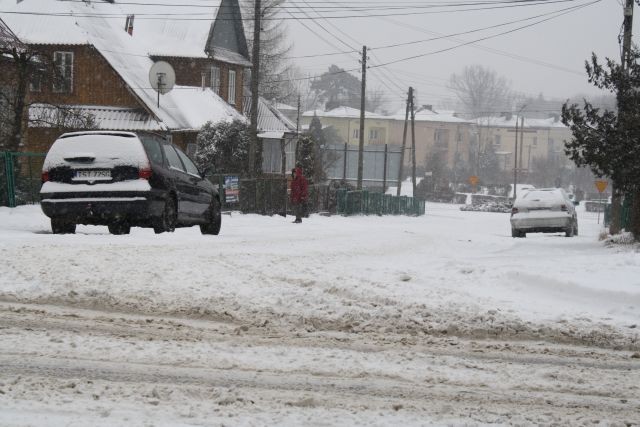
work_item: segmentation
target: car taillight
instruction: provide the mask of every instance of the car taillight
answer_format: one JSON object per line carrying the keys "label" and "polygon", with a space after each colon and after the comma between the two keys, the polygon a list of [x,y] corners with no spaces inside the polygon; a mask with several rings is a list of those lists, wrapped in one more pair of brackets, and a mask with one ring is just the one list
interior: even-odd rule
{"label": "car taillight", "polygon": [[568,210],[567,206],[563,204],[560,208],[561,208],[561,211],[566,211],[564,212],[568,211]]}
{"label": "car taillight", "polygon": [[518,208],[514,207],[512,207],[511,214],[512,215],[517,214],[519,212]]}
{"label": "car taillight", "polygon": [[41,175],[41,182],[44,183],[49,181],[49,172],[47,171],[43,171]]}
{"label": "car taillight", "polygon": [[149,168],[145,168],[143,169],[139,169],[139,178],[142,179],[148,180],[152,175],[152,170]]}

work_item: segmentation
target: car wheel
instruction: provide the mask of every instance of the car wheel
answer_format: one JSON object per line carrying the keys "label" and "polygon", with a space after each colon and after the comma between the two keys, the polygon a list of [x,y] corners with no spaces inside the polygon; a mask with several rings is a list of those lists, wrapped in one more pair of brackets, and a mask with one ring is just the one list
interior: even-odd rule
{"label": "car wheel", "polygon": [[204,234],[218,235],[220,231],[222,218],[221,217],[221,205],[219,200],[214,197],[211,205],[207,212],[207,224],[200,224],[201,233]]}
{"label": "car wheel", "polygon": [[177,212],[176,203],[173,197],[169,196],[166,201],[164,210],[162,216],[157,219],[154,223],[154,232],[157,234],[164,232],[171,232],[175,231],[177,220]]}
{"label": "car wheel", "polygon": [[521,238],[526,237],[526,233],[523,231],[517,229],[513,229],[512,227],[512,237],[515,238]]}
{"label": "car wheel", "polygon": [[572,223],[565,231],[565,236],[568,237],[572,237],[574,236],[575,228],[574,224]]}
{"label": "car wheel", "polygon": [[74,234],[76,230],[76,224],[59,218],[51,218],[51,228],[53,234]]}
{"label": "car wheel", "polygon": [[109,232],[114,235],[122,235],[129,234],[131,229],[130,225],[125,222],[119,222],[112,224],[108,225]]}

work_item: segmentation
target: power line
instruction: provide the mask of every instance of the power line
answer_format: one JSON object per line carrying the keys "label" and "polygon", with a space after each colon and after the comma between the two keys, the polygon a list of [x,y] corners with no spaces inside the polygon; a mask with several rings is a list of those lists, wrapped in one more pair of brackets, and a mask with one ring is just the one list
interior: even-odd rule
{"label": "power line", "polygon": [[[503,9],[544,5],[558,3],[565,3],[577,1],[578,0],[517,0],[504,3],[498,6],[449,10],[427,11],[416,11],[401,13],[335,15],[321,16],[326,19],[341,19],[404,16],[438,14]],[[135,18],[146,20],[163,20],[170,19],[174,21],[249,21],[253,19],[247,18],[236,18],[238,17],[226,18],[220,16],[233,14],[219,13],[217,18],[209,17],[199,17],[205,14],[197,13],[188,13],[184,14],[174,13],[138,13]],[[16,11],[0,11],[0,13],[11,15],[46,16],[55,17],[96,18],[98,17],[106,19],[121,19],[127,16],[127,13],[77,13],[73,12],[65,13],[28,12]],[[317,18],[301,17],[297,17],[293,15],[289,18],[264,18],[265,21],[274,20],[312,20]],[[371,10],[369,8],[363,10]]]}
{"label": "power line", "polygon": [[496,34],[484,37],[474,40],[462,43],[458,45],[426,53],[403,58],[374,66],[376,67],[380,67],[389,65],[414,59],[448,51],[472,44],[515,32],[524,29],[540,24],[578,10],[592,5],[598,3],[603,0],[597,0],[558,14],[554,16],[526,25]]}

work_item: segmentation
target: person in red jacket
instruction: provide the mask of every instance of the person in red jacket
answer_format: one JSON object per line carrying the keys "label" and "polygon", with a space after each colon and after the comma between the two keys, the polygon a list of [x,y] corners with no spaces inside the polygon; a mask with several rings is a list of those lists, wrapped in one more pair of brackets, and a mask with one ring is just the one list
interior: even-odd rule
{"label": "person in red jacket", "polygon": [[301,219],[308,196],[308,184],[301,167],[297,167],[291,171],[293,179],[291,183],[291,201],[296,216],[295,223],[301,223],[303,219]]}

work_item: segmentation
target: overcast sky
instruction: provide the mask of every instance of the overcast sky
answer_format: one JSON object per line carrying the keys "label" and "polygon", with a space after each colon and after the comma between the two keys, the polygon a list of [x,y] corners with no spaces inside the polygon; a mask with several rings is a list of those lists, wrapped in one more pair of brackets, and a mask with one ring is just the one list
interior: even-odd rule
{"label": "overcast sky", "polygon": [[[460,12],[451,12],[453,8],[425,9],[424,5],[433,5],[435,1],[400,0],[396,2],[383,2],[379,0],[360,0],[344,4],[338,1],[296,0],[285,4],[289,6],[281,16],[292,18],[288,11],[297,11],[296,17],[306,16],[296,6],[301,6],[309,17],[336,15],[320,8],[333,5],[367,5],[368,11],[339,11],[338,15],[408,13],[412,15],[339,19],[288,20],[290,38],[294,43],[293,56],[321,54],[350,50],[348,46],[360,51],[364,43],[371,49],[369,64],[374,65],[448,48],[464,43],[507,31],[555,16],[549,13],[564,10],[569,13],[514,32],[448,51],[369,70],[370,84],[384,89],[393,103],[399,107],[409,85],[417,88],[419,103],[439,105],[443,99],[452,98],[452,94],[446,87],[451,74],[460,72],[465,65],[480,64],[493,69],[511,82],[513,89],[535,97],[542,92],[546,98],[565,98],[581,93],[600,93],[588,83],[584,71],[584,61],[594,52],[601,56],[619,58],[620,47],[618,42],[623,16],[622,5],[616,0],[587,1],[583,0],[563,1],[550,0],[543,5]],[[312,58],[298,58],[293,60],[306,73],[314,75],[324,72],[331,63],[346,69],[359,68],[358,53]],[[426,39],[498,25],[519,20],[520,22],[450,38],[386,49],[374,49],[382,46]],[[396,10],[376,10],[376,7],[405,6],[410,9]],[[588,5],[570,13],[567,9],[582,5]],[[450,3],[455,0],[439,0],[438,3]],[[445,10],[449,13],[423,13]],[[640,15],[636,14],[636,29]]]}

